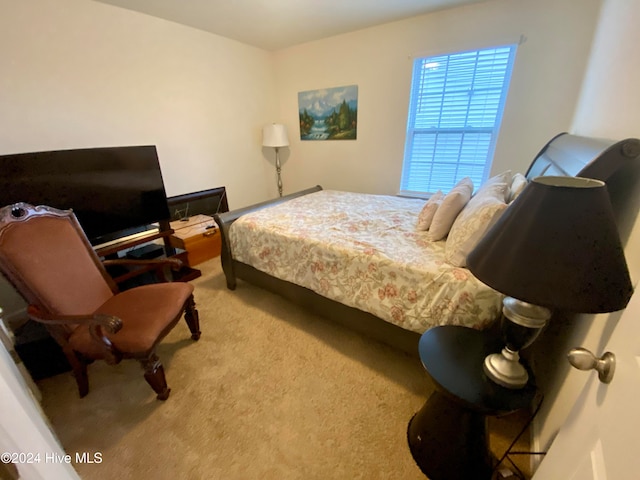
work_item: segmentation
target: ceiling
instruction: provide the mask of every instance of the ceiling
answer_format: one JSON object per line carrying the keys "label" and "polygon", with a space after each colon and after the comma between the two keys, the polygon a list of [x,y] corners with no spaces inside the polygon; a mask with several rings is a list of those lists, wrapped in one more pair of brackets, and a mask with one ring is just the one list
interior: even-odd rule
{"label": "ceiling", "polygon": [[97,0],[105,3],[144,13],[213,33],[267,50],[276,50],[302,43],[443,9],[488,0]]}

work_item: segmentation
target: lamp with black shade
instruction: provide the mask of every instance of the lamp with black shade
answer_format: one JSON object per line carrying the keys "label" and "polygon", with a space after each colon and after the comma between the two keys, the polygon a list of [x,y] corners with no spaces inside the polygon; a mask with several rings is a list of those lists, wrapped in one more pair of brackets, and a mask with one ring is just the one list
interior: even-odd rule
{"label": "lamp with black shade", "polygon": [[267,147],[275,147],[275,161],[277,177],[277,183],[279,195],[282,198],[283,187],[281,177],[281,166],[279,154],[279,148],[288,146],[289,142],[286,127],[285,125],[275,123],[265,126],[263,129],[263,139],[262,146]]}
{"label": "lamp with black shade", "polygon": [[625,308],[633,292],[629,274],[606,185],[598,180],[576,177],[549,177],[533,179],[467,257],[468,268],[479,280],[505,295],[501,328],[505,343],[503,351],[485,357],[484,368],[486,375],[497,384],[514,389],[522,388],[528,382],[528,373],[519,360],[519,351],[532,344],[551,317],[553,309],[579,313],[607,313]]}

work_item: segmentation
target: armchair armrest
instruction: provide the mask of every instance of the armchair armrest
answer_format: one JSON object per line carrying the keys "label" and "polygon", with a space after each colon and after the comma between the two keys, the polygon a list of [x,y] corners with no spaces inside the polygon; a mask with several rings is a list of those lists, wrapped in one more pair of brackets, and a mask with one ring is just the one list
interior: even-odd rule
{"label": "armchair armrest", "polygon": [[159,278],[163,282],[167,282],[168,280],[165,274],[164,267],[168,267],[174,271],[179,271],[184,266],[184,262],[178,258],[172,257],[167,258],[153,259],[148,259],[142,260],[121,258],[123,259],[106,259],[102,260],[102,263],[105,268],[111,266],[125,266],[146,268],[143,271],[155,270]]}
{"label": "armchair armrest", "polygon": [[[89,333],[94,340],[99,343],[103,351],[107,363],[114,364],[120,362],[122,355],[115,347],[105,333],[113,334],[117,333],[123,326],[122,320],[118,317],[105,314],[77,315],[56,315],[45,312],[33,305],[29,305],[27,309],[27,315],[33,320],[47,325],[56,326],[70,327],[75,325],[88,324]],[[56,340],[61,341],[60,335],[56,335]],[[66,338],[64,342],[66,345]]]}
{"label": "armchair armrest", "polygon": [[179,270],[184,264],[181,259],[173,257],[169,258],[141,260],[131,259],[106,259],[101,261],[105,267],[109,266],[120,265],[142,266],[155,265],[159,267],[170,266],[174,270]]}

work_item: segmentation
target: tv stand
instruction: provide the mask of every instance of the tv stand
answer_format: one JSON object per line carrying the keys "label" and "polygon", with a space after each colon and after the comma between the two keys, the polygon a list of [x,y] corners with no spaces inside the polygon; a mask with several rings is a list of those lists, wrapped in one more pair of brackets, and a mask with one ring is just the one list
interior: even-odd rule
{"label": "tv stand", "polygon": [[133,241],[139,238],[145,238],[154,233],[158,233],[160,229],[157,224],[152,224],[143,227],[122,231],[109,238],[110,239],[100,243],[92,243],[93,248],[96,250],[104,250],[113,245],[120,244],[124,242],[128,242]]}
{"label": "tv stand", "polygon": [[[164,256],[168,258],[178,258],[183,262],[183,266],[178,272],[172,272],[173,280],[186,282],[192,280],[201,276],[201,271],[197,269],[189,267],[187,261],[187,252],[182,250],[178,251],[169,243],[169,238],[174,231],[161,224],[160,228],[143,232],[95,247],[97,255],[106,259],[115,259],[120,258],[120,252],[129,251],[139,246],[151,243],[162,238],[163,242]],[[157,267],[154,265],[146,265],[129,268],[115,274],[113,278],[118,285],[141,275],[152,271]]]}

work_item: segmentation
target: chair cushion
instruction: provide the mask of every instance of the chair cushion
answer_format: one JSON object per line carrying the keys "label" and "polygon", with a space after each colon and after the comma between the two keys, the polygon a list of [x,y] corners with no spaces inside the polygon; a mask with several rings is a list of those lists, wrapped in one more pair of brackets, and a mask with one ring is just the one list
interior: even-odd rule
{"label": "chair cushion", "polygon": [[[180,318],[184,304],[194,290],[193,285],[182,282],[145,285],[121,292],[108,300],[94,312],[116,316],[122,320],[123,326],[117,333],[107,335],[117,349],[127,356],[134,356],[145,355],[166,335]],[[103,358],[103,354],[99,345],[90,335],[88,325],[82,325],[75,330],[69,339],[69,343],[73,349],[91,358]]]}

